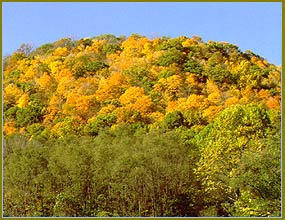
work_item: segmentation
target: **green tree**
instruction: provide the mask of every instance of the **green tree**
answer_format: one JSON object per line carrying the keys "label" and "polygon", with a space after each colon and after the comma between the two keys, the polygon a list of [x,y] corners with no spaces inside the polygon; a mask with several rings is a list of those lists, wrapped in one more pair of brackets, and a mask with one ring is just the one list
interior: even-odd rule
{"label": "green tree", "polygon": [[43,119],[43,115],[45,114],[44,110],[45,112],[44,104],[38,99],[31,97],[32,101],[31,102],[27,107],[23,108],[18,108],[17,112],[16,113],[16,120],[17,126],[22,127],[29,125],[33,123],[41,122]]}
{"label": "green tree", "polygon": [[163,53],[161,57],[159,57],[157,61],[158,65],[162,66],[166,66],[167,67],[172,64],[175,63],[179,65],[184,63],[185,56],[184,55],[181,51],[174,48],[170,48]]}
{"label": "green tree", "polygon": [[244,153],[239,163],[237,168],[233,170],[233,177],[231,181],[231,186],[236,189],[239,189],[240,194],[234,204],[229,207],[232,216],[281,216],[281,165],[280,161],[281,157],[280,134],[277,133],[264,139],[260,140],[260,149],[256,150],[250,149]]}
{"label": "green tree", "polygon": [[206,66],[205,71],[203,74],[213,81],[220,84],[225,82],[230,84],[231,83],[232,83],[231,79],[231,75],[229,71],[228,71],[224,62],[224,58],[225,59],[222,53],[220,52],[216,52],[212,54],[207,63],[207,68]]}
{"label": "green tree", "polygon": [[[234,106],[225,110],[216,117],[213,122],[204,128],[195,138],[195,142],[199,147],[201,151],[201,156],[196,173],[201,179],[208,195],[207,198],[209,203],[217,207],[222,206],[222,203],[229,201],[234,197],[234,191],[238,189],[232,189],[230,185],[230,181],[235,170],[244,154],[247,150],[256,151],[259,147],[259,139],[266,137],[271,128],[271,123],[266,110],[259,106],[253,104],[245,106]],[[228,215],[228,213],[224,211],[224,215]]]}
{"label": "green tree", "polygon": [[84,132],[89,135],[97,135],[101,129],[105,128],[106,127],[111,127],[111,125],[115,124],[116,120],[116,116],[113,114],[108,114],[104,115],[101,115],[96,117],[96,119],[91,121],[92,122],[87,123],[84,129]]}
{"label": "green tree", "polygon": [[190,57],[185,63],[184,66],[184,71],[197,74],[198,76],[201,75],[201,74],[203,70],[203,66],[196,62],[198,61],[196,61]]}
{"label": "green tree", "polygon": [[183,115],[182,112],[176,110],[176,111],[169,113],[166,115],[164,121],[162,123],[162,128],[171,129],[179,128],[181,126],[187,126],[188,124]]}
{"label": "green tree", "polygon": [[[4,215],[7,216],[48,216],[52,215],[50,207],[53,205],[48,188],[49,181],[48,168],[48,159],[47,148],[41,145],[37,142],[31,142],[27,144],[27,141],[24,147],[20,147],[20,145],[14,147],[13,153],[11,153],[5,158],[4,165]],[[11,142],[7,142],[7,144],[15,143],[15,141]],[[11,148],[8,145],[7,148]]]}
{"label": "green tree", "polygon": [[53,216],[93,216],[96,208],[96,205],[94,200],[95,196],[93,177],[95,172],[94,163],[95,165],[93,153],[94,151],[94,146],[92,142],[89,138],[81,138],[79,139],[73,136],[69,136],[55,142],[55,146],[49,164],[51,179],[54,183],[54,197],[55,203],[53,209]]}

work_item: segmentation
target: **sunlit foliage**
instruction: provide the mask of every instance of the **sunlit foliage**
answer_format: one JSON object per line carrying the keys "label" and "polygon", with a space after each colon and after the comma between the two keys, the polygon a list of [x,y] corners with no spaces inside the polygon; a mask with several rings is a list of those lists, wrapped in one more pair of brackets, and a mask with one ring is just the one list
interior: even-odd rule
{"label": "sunlit foliage", "polygon": [[235,45],[225,42],[203,42],[199,36],[170,38],[164,37],[151,39],[134,33],[128,37],[105,34],[96,37],[77,40],[66,38],[34,48],[25,43],[10,56],[3,59],[4,149],[4,216],[14,217],[83,216],[93,217],[152,216],[205,216],[209,217],[218,216],[280,216],[281,177],[280,168],[281,67],[277,67],[250,51],[243,52]]}

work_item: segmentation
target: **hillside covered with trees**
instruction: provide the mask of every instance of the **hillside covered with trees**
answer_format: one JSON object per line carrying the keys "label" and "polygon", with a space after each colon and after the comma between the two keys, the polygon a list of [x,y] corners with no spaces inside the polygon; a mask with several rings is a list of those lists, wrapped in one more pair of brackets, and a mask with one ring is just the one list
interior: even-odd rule
{"label": "hillside covered with trees", "polygon": [[203,42],[200,37],[157,38],[153,39],[134,34],[128,37],[105,35],[77,40],[66,38],[34,48],[24,44],[10,56],[3,59],[4,75],[4,150],[3,154],[4,172],[4,216],[215,216],[281,216],[280,125],[280,96],[281,69],[250,51],[243,52],[235,45],[225,42]]}

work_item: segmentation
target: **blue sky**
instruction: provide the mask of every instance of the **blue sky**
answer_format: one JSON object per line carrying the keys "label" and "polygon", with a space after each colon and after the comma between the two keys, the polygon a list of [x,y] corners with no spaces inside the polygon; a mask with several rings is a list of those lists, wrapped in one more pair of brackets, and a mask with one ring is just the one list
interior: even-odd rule
{"label": "blue sky", "polygon": [[189,37],[194,35],[202,37],[204,43],[210,40],[219,41],[225,41],[237,45],[243,51],[248,49],[277,65],[281,65],[282,43],[282,31],[281,27],[282,13],[282,3],[278,2],[264,3],[231,3],[200,3],[189,2],[179,3],[140,3],[136,2],[130,3],[102,3],[98,2],[88,3],[10,3],[6,2],[2,4],[2,51],[4,56],[12,53],[23,43],[29,43],[35,47],[67,37],[78,39],[85,37],[91,37],[103,34],[113,34],[117,36],[123,35],[128,36],[133,33],[140,34],[151,38],[164,36],[175,37],[183,35]]}

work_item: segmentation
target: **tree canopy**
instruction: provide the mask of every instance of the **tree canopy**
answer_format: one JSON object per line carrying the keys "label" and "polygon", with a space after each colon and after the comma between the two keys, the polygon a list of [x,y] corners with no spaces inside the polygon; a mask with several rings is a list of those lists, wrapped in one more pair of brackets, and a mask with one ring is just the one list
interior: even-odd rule
{"label": "tree canopy", "polygon": [[128,37],[107,34],[78,40],[64,38],[52,43],[47,43],[35,49],[25,44],[12,54],[4,59],[4,81],[3,85],[4,99],[4,216],[14,217],[57,216],[102,216],[247,216],[281,216],[280,128],[281,68],[269,63],[263,58],[249,51],[242,52],[237,46],[224,42],[203,42],[200,37],[150,38],[135,34]]}

